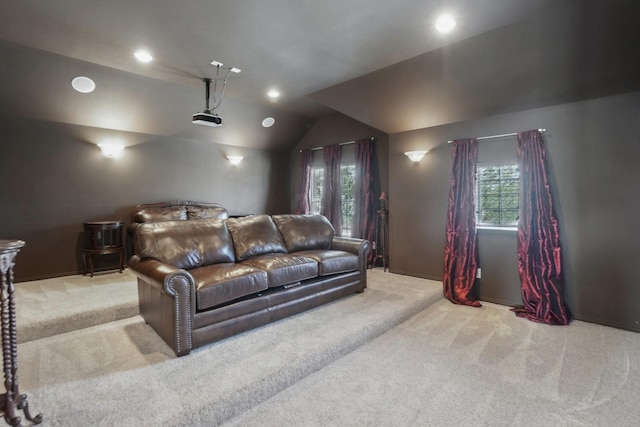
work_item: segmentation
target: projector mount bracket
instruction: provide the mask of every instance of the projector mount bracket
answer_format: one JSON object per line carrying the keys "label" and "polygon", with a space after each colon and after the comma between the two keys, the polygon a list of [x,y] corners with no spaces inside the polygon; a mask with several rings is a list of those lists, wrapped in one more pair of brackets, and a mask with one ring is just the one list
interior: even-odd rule
{"label": "projector mount bracket", "polygon": [[[219,81],[220,69],[222,64],[216,63],[216,79],[206,78],[201,79],[205,82],[206,94],[206,103],[204,113],[209,114],[213,114],[220,105],[223,99],[224,94],[227,80],[233,68],[228,69],[222,83],[222,87],[219,100],[216,101],[217,85],[218,79]],[[214,105],[213,108],[210,108],[210,97],[211,93],[210,88],[212,80],[214,82],[213,95],[213,101]]]}

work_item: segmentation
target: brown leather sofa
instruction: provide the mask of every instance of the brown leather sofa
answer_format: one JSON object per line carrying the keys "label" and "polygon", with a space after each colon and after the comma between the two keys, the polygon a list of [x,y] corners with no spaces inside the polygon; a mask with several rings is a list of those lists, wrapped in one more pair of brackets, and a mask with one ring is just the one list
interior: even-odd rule
{"label": "brown leather sofa", "polygon": [[138,223],[132,230],[135,253],[127,263],[138,279],[140,313],[149,325],[165,340],[178,356],[186,355],[194,348],[309,309],[356,292],[363,292],[366,287],[366,261],[370,246],[369,241],[334,236],[334,229],[327,219],[320,215],[259,215],[225,219],[211,218]]}

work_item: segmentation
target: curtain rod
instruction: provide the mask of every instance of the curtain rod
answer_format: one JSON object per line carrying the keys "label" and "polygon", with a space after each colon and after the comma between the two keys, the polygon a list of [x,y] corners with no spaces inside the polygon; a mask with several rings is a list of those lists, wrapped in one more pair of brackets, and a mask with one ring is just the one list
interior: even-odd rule
{"label": "curtain rod", "polygon": [[[515,133],[510,133],[495,135],[484,136],[475,138],[477,140],[481,140],[497,138],[504,137],[514,136],[518,135],[518,132],[513,132]],[[537,130],[540,132],[546,132],[546,129],[541,128]],[[449,140],[447,143],[449,144],[453,142],[453,140]]]}
{"label": "curtain rod", "polygon": [[[349,141],[336,144],[341,146],[353,144],[357,141],[353,140],[351,141]],[[321,146],[320,147],[316,147],[309,149],[312,151],[321,150],[325,147]],[[376,140],[373,136],[369,138],[371,141],[375,141]],[[300,150],[301,153],[304,150]]]}
{"label": "curtain rod", "polygon": [[[346,145],[350,145],[355,143],[355,140],[351,141],[344,142],[337,144],[338,145],[342,146]],[[321,146],[319,147],[317,147],[311,148],[311,151],[321,150],[325,147]]]}

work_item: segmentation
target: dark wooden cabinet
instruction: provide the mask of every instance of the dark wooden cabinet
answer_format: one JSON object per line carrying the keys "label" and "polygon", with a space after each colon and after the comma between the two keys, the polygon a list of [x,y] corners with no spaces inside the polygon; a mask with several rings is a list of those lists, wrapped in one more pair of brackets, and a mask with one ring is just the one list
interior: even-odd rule
{"label": "dark wooden cabinet", "polygon": [[118,268],[121,274],[124,268],[125,247],[123,241],[123,221],[98,221],[94,222],[84,222],[84,233],[85,247],[84,251],[85,265],[85,273],[90,272],[92,278],[94,274],[94,256],[99,255],[116,254],[118,257]]}

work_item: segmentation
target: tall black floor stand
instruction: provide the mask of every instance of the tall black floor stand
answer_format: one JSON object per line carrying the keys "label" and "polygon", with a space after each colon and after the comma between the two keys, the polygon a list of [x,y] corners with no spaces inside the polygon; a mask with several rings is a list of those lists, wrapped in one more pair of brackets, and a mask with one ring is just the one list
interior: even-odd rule
{"label": "tall black floor stand", "polygon": [[389,242],[388,221],[388,210],[383,207],[383,208],[377,211],[376,231],[375,252],[375,256],[373,265],[374,267],[377,263],[380,259],[384,272],[388,271],[389,265],[389,259],[388,246]]}
{"label": "tall black floor stand", "polygon": [[6,393],[0,395],[0,408],[7,423],[12,426],[21,426],[22,418],[17,414],[18,410],[23,410],[26,419],[34,424],[39,424],[43,421],[41,413],[35,417],[30,416],[26,394],[20,394],[17,375],[17,335],[13,275],[14,258],[21,248],[25,245],[25,241],[17,240],[12,241],[0,240],[0,252],[1,292],[1,315],[3,362]]}

